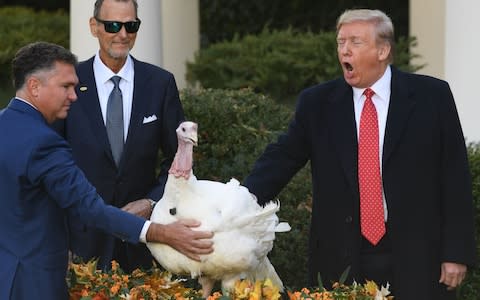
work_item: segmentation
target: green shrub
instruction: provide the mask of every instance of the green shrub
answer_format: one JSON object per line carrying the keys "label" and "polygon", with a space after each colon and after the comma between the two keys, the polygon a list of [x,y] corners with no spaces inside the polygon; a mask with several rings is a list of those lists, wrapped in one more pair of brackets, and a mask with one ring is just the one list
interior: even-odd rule
{"label": "green shrub", "polygon": [[[234,91],[222,90],[182,90],[181,97],[187,119],[199,123],[199,145],[194,150],[194,173],[198,178],[226,182],[233,177],[242,181],[252,168],[256,159],[263,151],[266,145],[276,139],[279,133],[285,130],[291,115],[291,110],[283,106],[277,104],[271,99],[247,89]],[[301,287],[302,283],[306,283],[306,271],[307,243],[310,215],[308,209],[311,198],[310,176],[308,168],[304,168],[282,192],[279,196],[281,207],[279,214],[280,218],[289,222],[292,228],[292,232],[278,234],[273,250],[270,256],[272,262],[286,285],[290,287]]]}
{"label": "green shrub", "polygon": [[[241,182],[251,169],[255,161],[267,144],[275,140],[280,132],[285,131],[292,113],[290,109],[275,102],[270,98],[256,93],[248,89],[234,91],[222,90],[188,90],[182,90],[181,97],[187,119],[199,123],[199,145],[194,151],[194,173],[198,178],[226,182],[233,176]],[[310,172],[308,164],[288,185],[278,197],[281,203],[279,215],[281,220],[288,221],[292,228],[292,232],[278,234],[270,258],[277,271],[287,287],[295,290],[307,285],[307,251],[310,220],[311,198],[311,185]],[[468,147],[473,180],[476,213],[477,237],[480,237],[480,145],[476,144]],[[459,299],[473,300],[479,298],[480,284],[480,269],[469,270],[468,278],[459,290]],[[480,239],[477,238],[478,251],[480,256]]]}
{"label": "green shrub", "polygon": [[[258,35],[247,35],[242,38],[236,37],[231,41],[221,42],[200,50],[196,54],[193,62],[187,63],[187,81],[194,86],[198,82],[203,88],[236,89],[249,87],[260,93],[268,95],[277,101],[290,103],[301,90],[309,86],[340,76],[341,72],[336,53],[336,32],[326,32],[315,34],[311,32],[301,33],[291,29],[280,31],[272,31],[265,29]],[[409,66],[410,58],[415,56],[409,52],[409,47],[415,45],[415,39],[400,38],[396,47],[396,64],[400,69],[412,71],[422,66]]]}
{"label": "green shrub", "polygon": [[[469,160],[471,171],[473,188],[474,206],[475,210],[474,211],[476,228],[477,248],[477,258],[480,259],[480,143],[475,144],[471,143],[468,148]],[[458,299],[467,300],[476,300],[480,298],[480,269],[477,264],[477,267],[470,270],[463,285],[458,289]]]}
{"label": "green shrub", "polygon": [[0,50],[0,83],[10,82],[11,62],[17,50],[21,47],[31,42],[42,41],[56,43],[68,48],[69,44],[69,18],[68,14],[62,11],[52,12],[47,12],[43,11],[37,12],[29,8],[23,7],[0,7],[0,35],[2,39]]}
{"label": "green shrub", "polygon": [[270,28],[280,30],[290,27],[303,31],[321,32],[335,29],[336,20],[345,9],[368,7],[374,9],[380,9],[389,15],[395,25],[395,31],[398,36],[408,35],[409,11],[409,1],[366,0],[362,1],[354,0],[330,1],[307,0],[271,1],[245,0],[200,0],[200,25],[202,40],[202,47],[222,41],[232,39],[234,35],[259,34],[267,23]]}

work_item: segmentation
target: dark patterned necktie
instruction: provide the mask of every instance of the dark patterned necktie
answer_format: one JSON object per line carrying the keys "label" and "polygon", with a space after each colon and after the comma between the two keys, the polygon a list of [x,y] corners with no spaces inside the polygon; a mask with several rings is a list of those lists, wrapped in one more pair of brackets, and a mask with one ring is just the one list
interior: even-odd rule
{"label": "dark patterned necktie", "polygon": [[106,127],[111,149],[111,152],[118,168],[123,150],[124,142],[124,135],[123,112],[123,104],[122,93],[119,87],[119,83],[122,77],[117,76],[113,76],[110,80],[114,83],[114,87],[108,98],[106,118]]}

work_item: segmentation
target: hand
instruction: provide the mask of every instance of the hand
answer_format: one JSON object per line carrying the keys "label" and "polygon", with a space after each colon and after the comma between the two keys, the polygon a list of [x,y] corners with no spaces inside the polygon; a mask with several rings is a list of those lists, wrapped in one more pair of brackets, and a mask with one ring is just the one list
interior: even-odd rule
{"label": "hand", "polygon": [[441,276],[439,282],[445,284],[448,290],[452,290],[459,286],[465,277],[466,275],[467,269],[466,265],[448,262],[444,262],[441,266]]}
{"label": "hand", "polygon": [[200,261],[200,255],[204,255],[212,253],[214,251],[212,238],[214,232],[191,230],[201,225],[199,221],[187,219],[183,219],[170,224],[162,225],[163,224],[152,223],[149,228],[147,234],[147,242],[158,242],[166,244],[193,260]]}
{"label": "hand", "polygon": [[151,203],[150,199],[149,199],[143,198],[145,199],[140,199],[129,203],[120,209],[143,218],[148,219],[150,218],[152,211]]}

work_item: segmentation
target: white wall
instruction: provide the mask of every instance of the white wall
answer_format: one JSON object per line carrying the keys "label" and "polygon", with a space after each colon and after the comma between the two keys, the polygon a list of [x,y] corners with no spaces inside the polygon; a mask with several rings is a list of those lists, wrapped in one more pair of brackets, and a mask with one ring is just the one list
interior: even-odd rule
{"label": "white wall", "polygon": [[[179,88],[186,87],[185,75],[186,69],[185,65],[187,60],[193,60],[194,53],[199,49],[199,11],[198,0],[140,0],[138,14],[142,22],[132,54],[138,59],[163,67],[174,74]],[[94,0],[70,0],[70,39],[71,51],[75,53],[81,61],[94,55],[98,49],[98,41],[90,33],[88,22],[93,13]]]}
{"label": "white wall", "polygon": [[417,46],[412,49],[414,53],[418,53],[422,56],[413,61],[414,64],[425,65],[419,72],[443,79],[445,74],[445,65],[444,61],[445,55],[444,43],[445,39],[445,0],[410,0],[409,23],[410,35],[416,37],[418,42]]}
{"label": "white wall", "polygon": [[419,46],[413,50],[422,56],[416,63],[427,63],[426,67],[418,72],[437,77],[448,81],[454,95],[462,126],[467,142],[480,142],[480,122],[479,118],[480,110],[479,82],[477,73],[480,67],[480,62],[477,58],[480,51],[480,40],[476,31],[480,26],[480,19],[478,15],[480,8],[480,1],[476,0],[410,0],[410,35],[418,37]]}
{"label": "white wall", "polygon": [[480,18],[478,13],[480,10],[480,1],[476,0],[446,0],[446,7],[445,56],[445,78],[450,84],[457,103],[457,107],[467,141],[475,141],[480,142],[480,83],[479,79],[480,63],[479,57],[480,53],[480,37],[478,33],[480,26]]}

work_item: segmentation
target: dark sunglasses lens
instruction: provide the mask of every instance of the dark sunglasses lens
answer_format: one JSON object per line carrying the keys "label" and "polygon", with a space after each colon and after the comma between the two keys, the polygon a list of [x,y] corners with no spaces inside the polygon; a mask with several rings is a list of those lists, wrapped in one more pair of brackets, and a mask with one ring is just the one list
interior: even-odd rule
{"label": "dark sunglasses lens", "polygon": [[104,23],[105,31],[109,33],[116,33],[120,31],[122,27],[122,23],[121,22],[109,21],[105,21]]}
{"label": "dark sunglasses lens", "polygon": [[125,28],[128,33],[134,33],[138,31],[139,30],[140,22],[138,21],[132,21],[124,23],[125,24]]}

